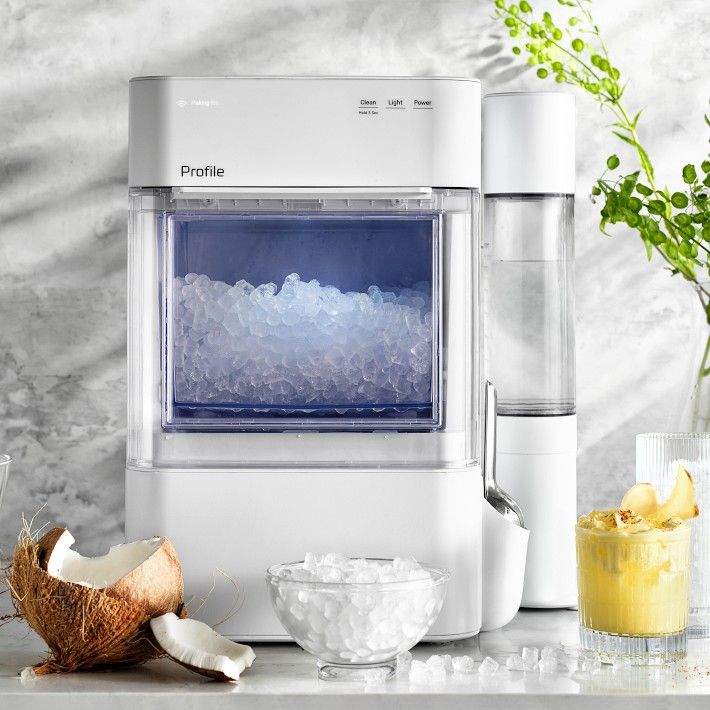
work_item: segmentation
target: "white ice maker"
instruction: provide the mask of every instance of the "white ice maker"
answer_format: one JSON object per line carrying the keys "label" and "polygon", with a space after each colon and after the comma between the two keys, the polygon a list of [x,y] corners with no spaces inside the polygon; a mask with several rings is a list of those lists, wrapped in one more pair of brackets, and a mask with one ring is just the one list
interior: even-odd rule
{"label": "white ice maker", "polygon": [[[237,638],[277,640],[286,636],[269,605],[263,574],[271,564],[302,558],[306,551],[338,551],[355,556],[410,555],[453,571],[444,608],[430,635],[432,639],[462,638],[511,619],[520,604],[513,584],[483,578],[483,492],[479,458],[480,339],[479,282],[480,86],[475,80],[414,78],[212,78],[142,77],[130,82],[129,409],[126,479],[126,536],[169,535],[183,563],[188,596],[203,597],[213,588],[205,616],[214,621],[234,607],[234,590],[216,570],[238,581],[241,608],[219,630]],[[505,589],[487,625],[481,586],[489,580]]]}

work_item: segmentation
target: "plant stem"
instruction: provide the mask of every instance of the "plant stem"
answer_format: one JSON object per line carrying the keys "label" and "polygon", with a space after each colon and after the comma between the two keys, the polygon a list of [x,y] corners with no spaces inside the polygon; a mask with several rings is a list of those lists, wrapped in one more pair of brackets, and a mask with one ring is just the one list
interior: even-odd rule
{"label": "plant stem", "polygon": [[[692,431],[698,431],[698,427],[701,417],[701,412],[700,414],[702,396],[701,391],[703,379],[710,373],[710,369],[707,363],[710,356],[710,333],[707,338],[702,358],[699,366],[693,391],[693,404],[691,425]],[[705,430],[705,423],[703,423],[703,430]]]}

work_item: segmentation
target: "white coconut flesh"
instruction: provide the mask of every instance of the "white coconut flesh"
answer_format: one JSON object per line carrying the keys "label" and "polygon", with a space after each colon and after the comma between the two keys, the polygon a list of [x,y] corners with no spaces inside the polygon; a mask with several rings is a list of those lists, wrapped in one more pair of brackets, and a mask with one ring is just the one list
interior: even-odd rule
{"label": "white coconut flesh", "polygon": [[112,586],[146,561],[161,547],[162,538],[158,537],[140,541],[112,546],[107,554],[95,557],[85,557],[71,548],[75,540],[69,531],[65,530],[58,539],[47,561],[46,568],[48,574],[60,580],[98,589],[104,589]]}
{"label": "white coconut flesh", "polygon": [[193,619],[180,619],[173,613],[168,613],[152,619],[150,623],[151,629],[159,645],[173,659],[198,672],[206,671],[208,675],[222,675],[229,679],[236,681],[244,670],[250,667],[255,659],[255,655],[251,647],[233,642],[218,634],[206,624]]}

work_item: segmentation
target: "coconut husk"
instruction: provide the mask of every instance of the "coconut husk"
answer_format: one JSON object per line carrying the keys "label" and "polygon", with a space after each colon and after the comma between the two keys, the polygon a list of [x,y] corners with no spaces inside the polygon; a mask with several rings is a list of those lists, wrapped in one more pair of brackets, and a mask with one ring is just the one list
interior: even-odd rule
{"label": "coconut husk", "polygon": [[[150,630],[150,615],[139,605],[111,595],[107,591],[62,581],[51,576],[40,565],[39,554],[46,554],[47,545],[35,543],[29,530],[24,530],[14,554],[10,572],[7,580],[16,610],[47,644],[51,653],[50,658],[34,667],[35,672],[40,675],[49,673],[132,665],[163,655]],[[184,605],[180,604],[174,610],[181,615],[185,614]]]}

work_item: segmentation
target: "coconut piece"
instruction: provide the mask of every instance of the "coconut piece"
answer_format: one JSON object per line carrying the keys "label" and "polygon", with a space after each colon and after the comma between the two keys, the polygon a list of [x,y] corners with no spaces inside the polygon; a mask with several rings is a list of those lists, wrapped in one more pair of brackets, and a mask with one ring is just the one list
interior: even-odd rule
{"label": "coconut piece", "polygon": [[52,576],[63,581],[97,589],[105,589],[110,596],[136,604],[144,609],[149,617],[176,610],[183,600],[184,588],[182,572],[175,550],[167,538],[157,537],[125,544],[112,546],[107,554],[95,557],[85,557],[71,548],[75,540],[68,530],[56,527],[38,541],[38,557],[40,565]]}
{"label": "coconut piece", "polygon": [[206,624],[193,619],[179,619],[173,612],[151,619],[150,625],[157,642],[169,657],[192,671],[220,681],[237,681],[244,670],[250,668],[256,656],[251,647],[233,642],[218,634]]}

